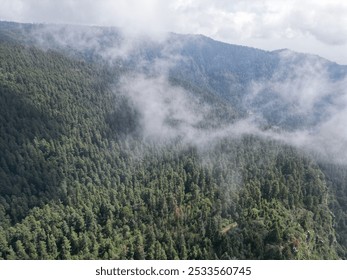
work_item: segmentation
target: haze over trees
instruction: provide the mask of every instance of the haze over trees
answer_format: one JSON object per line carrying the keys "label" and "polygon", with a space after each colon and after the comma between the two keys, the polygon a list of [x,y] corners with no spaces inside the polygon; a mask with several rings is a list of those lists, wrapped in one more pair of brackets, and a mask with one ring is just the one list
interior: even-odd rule
{"label": "haze over trees", "polygon": [[[143,41],[124,52],[124,40],[118,30],[106,28],[24,25],[0,22],[0,259],[345,259],[347,255],[347,170],[343,153],[343,135],[332,134],[336,142],[326,143],[332,139],[327,125],[340,124],[343,110],[331,117],[333,105],[344,97],[343,85],[347,72],[346,67],[307,55],[265,51],[219,43],[204,37],[170,34],[167,44]],[[312,80],[323,80],[326,90],[317,85],[311,90],[320,94],[303,102],[295,94],[304,93],[306,84],[290,88],[285,87],[289,77],[296,82],[295,71],[318,61],[323,76],[312,76],[314,71],[304,73]],[[291,90],[297,90],[293,94],[297,103],[287,96]]]}

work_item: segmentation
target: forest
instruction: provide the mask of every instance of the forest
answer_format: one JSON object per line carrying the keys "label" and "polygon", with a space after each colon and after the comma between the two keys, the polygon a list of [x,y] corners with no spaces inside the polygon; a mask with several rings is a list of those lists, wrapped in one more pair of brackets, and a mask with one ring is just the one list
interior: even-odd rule
{"label": "forest", "polygon": [[[124,91],[119,90],[122,77],[133,70],[121,65],[110,65],[50,49],[43,50],[36,46],[11,40],[0,34],[0,260],[19,259],[214,259],[347,259],[347,166],[322,160],[314,154],[307,153],[282,141],[245,133],[236,137],[220,137],[205,148],[177,137],[164,143],[144,139],[141,124],[141,114]],[[200,97],[214,108],[208,118],[221,123],[232,122],[244,114],[232,106],[187,82],[177,75],[170,80],[171,86],[183,88]],[[211,124],[199,122],[199,130]]]}

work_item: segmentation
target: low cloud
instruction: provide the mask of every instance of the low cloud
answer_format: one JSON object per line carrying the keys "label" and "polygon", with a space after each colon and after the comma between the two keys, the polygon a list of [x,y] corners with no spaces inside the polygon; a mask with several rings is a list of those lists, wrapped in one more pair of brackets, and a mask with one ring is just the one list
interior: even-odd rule
{"label": "low cloud", "polygon": [[[334,82],[330,76],[327,61],[315,56],[308,56],[295,53],[288,50],[280,51],[280,63],[274,74],[269,80],[263,81],[257,81],[252,83],[247,96],[248,103],[252,103],[255,100],[263,98],[266,93],[273,97],[272,101],[279,99],[280,102],[289,106],[292,114],[312,115],[316,113],[322,114],[326,112],[315,112],[321,110],[320,105],[326,105],[325,103],[341,93],[341,89],[340,82]],[[271,100],[265,105],[279,105],[277,104],[271,104]],[[263,108],[259,107],[258,110]]]}

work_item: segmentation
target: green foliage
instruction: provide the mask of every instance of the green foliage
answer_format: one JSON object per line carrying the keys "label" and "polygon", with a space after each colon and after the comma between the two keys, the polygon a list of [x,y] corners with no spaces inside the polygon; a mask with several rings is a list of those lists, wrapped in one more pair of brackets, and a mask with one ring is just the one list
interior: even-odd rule
{"label": "green foliage", "polygon": [[[346,187],[339,181],[346,173],[345,168],[335,177],[336,167],[332,167],[327,180],[318,164],[293,149],[277,142],[265,141],[252,136],[246,136],[240,139],[223,139],[206,152],[177,143],[162,147],[142,142],[138,132],[138,114],[130,105],[125,97],[111,92],[123,70],[70,59],[58,53],[6,43],[0,43],[0,133],[0,259],[259,259],[334,259],[346,256]],[[234,117],[234,111],[229,111],[230,120]],[[220,117],[215,110],[214,117]],[[331,211],[338,213],[335,218]]]}

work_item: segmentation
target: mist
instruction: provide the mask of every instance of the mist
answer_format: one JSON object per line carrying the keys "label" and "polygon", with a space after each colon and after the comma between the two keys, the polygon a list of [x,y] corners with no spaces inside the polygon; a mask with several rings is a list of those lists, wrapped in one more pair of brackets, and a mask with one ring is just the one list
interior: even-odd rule
{"label": "mist", "polygon": [[174,139],[178,137],[182,138],[186,141],[193,141],[197,133],[196,125],[203,119],[203,108],[199,111],[195,100],[190,97],[184,89],[171,86],[165,76],[162,75],[154,78],[148,77],[142,74],[124,77],[121,82],[121,91],[130,97],[132,105],[139,111],[141,116],[140,123],[143,130],[144,137],[151,140],[165,141],[170,139]]}

